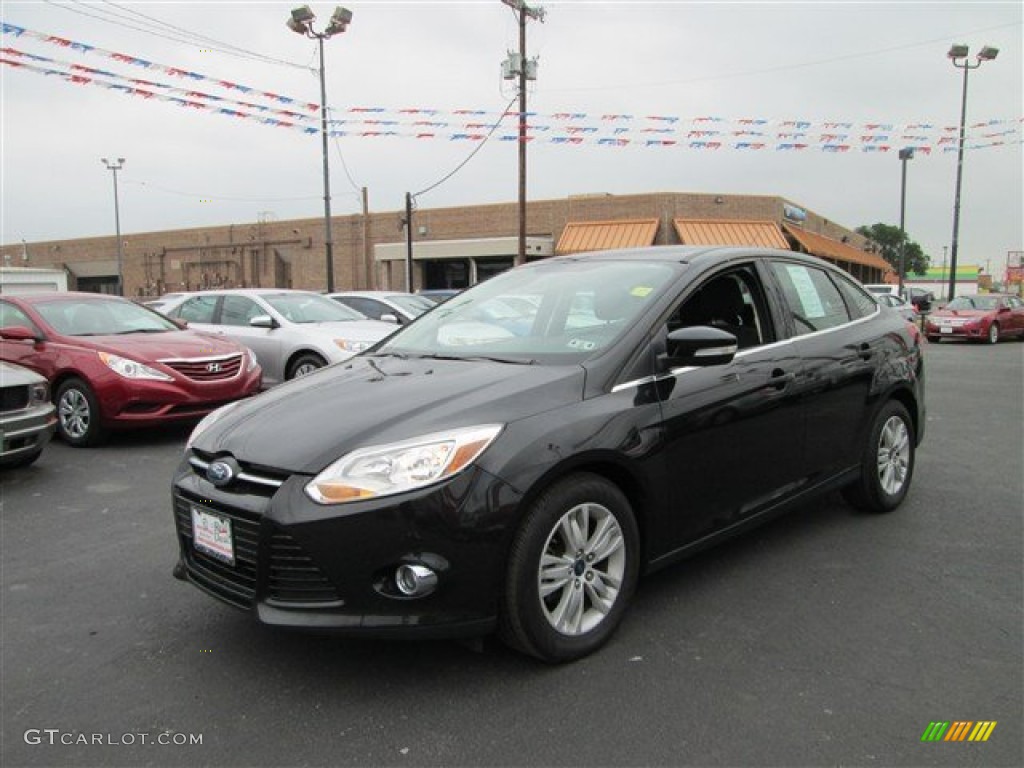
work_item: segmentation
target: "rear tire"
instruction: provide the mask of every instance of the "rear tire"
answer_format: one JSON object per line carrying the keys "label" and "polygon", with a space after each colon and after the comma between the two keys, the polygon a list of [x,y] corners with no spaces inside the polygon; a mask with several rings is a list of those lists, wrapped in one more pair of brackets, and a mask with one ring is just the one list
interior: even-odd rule
{"label": "rear tire", "polygon": [[619,488],[596,474],[580,473],[566,477],[542,493],[531,506],[513,543],[508,564],[506,587],[499,619],[499,635],[506,644],[550,663],[572,661],[594,652],[610,638],[625,613],[636,585],[639,568],[639,532],[630,504]]}
{"label": "rear tire", "polygon": [[892,511],[902,503],[910,487],[914,469],[916,441],[912,422],[906,408],[899,401],[891,400],[882,407],[877,414],[868,435],[861,457],[861,477],[843,490],[843,495],[852,506],[868,512],[883,513]]}
{"label": "rear tire", "polygon": [[58,420],[58,431],[63,440],[73,447],[84,447],[96,445],[105,440],[106,432],[100,422],[100,410],[95,396],[90,387],[80,378],[70,378],[62,383],[57,390],[55,398]]}

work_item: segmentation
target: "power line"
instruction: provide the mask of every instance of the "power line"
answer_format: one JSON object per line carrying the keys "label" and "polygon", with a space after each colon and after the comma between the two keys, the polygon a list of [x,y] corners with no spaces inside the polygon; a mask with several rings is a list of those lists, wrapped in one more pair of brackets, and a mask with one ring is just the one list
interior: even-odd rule
{"label": "power line", "polygon": [[435,183],[420,191],[412,195],[413,199],[433,190],[452,177],[468,163],[482,148],[497,129],[507,114],[509,109],[519,96],[515,95],[509,102],[499,118],[491,127],[489,131],[486,135],[466,158],[448,174]]}
{"label": "power line", "polygon": [[[195,39],[203,37],[195,33],[184,31],[184,35],[180,34],[164,34],[136,24],[115,20],[126,18],[100,8],[91,7],[91,12],[52,0],[43,0],[47,3],[71,12],[121,27],[175,42],[193,45],[197,44]],[[271,57],[217,41],[213,41],[217,45],[207,45],[211,50],[249,60],[260,61],[298,69],[305,69],[302,65]],[[208,40],[212,38],[203,38]]]}

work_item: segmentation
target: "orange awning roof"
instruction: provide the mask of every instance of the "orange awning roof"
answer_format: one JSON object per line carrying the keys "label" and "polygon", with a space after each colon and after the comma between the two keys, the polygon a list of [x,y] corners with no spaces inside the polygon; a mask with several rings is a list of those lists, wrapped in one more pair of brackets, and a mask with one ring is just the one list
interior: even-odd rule
{"label": "orange awning roof", "polygon": [[812,255],[832,261],[845,261],[879,269],[884,271],[892,269],[887,261],[874,254],[868,253],[844,243],[822,235],[805,231],[796,227],[784,224],[785,230],[805,249]]}
{"label": "orange awning roof", "polygon": [[590,251],[649,246],[654,242],[658,227],[658,218],[608,221],[571,222],[567,223],[559,238],[555,251],[556,255],[563,255]]}
{"label": "orange awning roof", "polygon": [[678,218],[673,221],[681,243],[689,245],[718,245],[763,247],[790,250],[789,244],[776,222],[764,220],[726,220],[684,219]]}

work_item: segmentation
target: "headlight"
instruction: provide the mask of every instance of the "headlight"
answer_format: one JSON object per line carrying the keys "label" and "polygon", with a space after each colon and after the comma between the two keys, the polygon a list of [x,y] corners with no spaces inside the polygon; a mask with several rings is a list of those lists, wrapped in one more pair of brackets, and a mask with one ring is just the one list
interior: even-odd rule
{"label": "headlight", "polygon": [[493,441],[503,426],[491,424],[436,433],[396,443],[358,449],[336,461],[313,479],[305,488],[307,495],[320,504],[334,504],[395,494],[426,486],[453,475],[470,465]]}
{"label": "headlight", "polygon": [[236,401],[221,407],[205,416],[195,427],[191,433],[186,443],[185,450],[187,454],[196,439],[208,428],[222,417],[239,405],[241,401]]}
{"label": "headlight", "polygon": [[133,360],[107,353],[98,352],[100,358],[112,371],[125,378],[135,380],[146,380],[173,381],[173,377]]}
{"label": "headlight", "polygon": [[258,361],[257,357],[254,351],[246,346],[247,360],[246,371],[251,372],[257,367]]}
{"label": "headlight", "polygon": [[334,341],[337,346],[344,351],[354,354],[357,354],[369,348],[373,343],[371,342],[346,339],[335,339]]}
{"label": "headlight", "polygon": [[47,383],[43,382],[30,385],[29,390],[29,405],[34,406],[43,404],[49,402],[49,391]]}

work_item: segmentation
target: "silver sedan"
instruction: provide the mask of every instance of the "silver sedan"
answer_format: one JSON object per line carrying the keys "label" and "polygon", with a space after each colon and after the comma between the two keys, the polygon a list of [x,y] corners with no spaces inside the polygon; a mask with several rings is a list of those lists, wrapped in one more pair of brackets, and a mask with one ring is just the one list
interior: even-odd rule
{"label": "silver sedan", "polygon": [[162,310],[167,316],[187,323],[191,329],[224,335],[250,348],[262,366],[265,385],[272,386],[330,364],[347,360],[397,330],[397,325],[368,319],[359,313],[319,294],[305,291],[281,289],[231,289],[191,293],[178,298]]}

